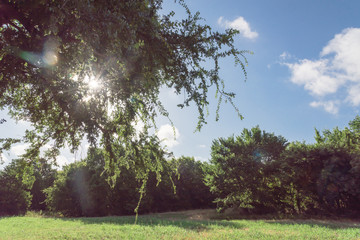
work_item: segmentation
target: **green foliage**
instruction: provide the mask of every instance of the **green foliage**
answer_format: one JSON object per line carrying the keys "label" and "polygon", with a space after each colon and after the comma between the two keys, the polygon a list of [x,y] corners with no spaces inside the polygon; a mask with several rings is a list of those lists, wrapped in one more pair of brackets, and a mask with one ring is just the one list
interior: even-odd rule
{"label": "green foliage", "polygon": [[[154,175],[150,175],[143,204],[142,204],[141,208],[147,212],[155,212],[174,211],[205,208],[213,207],[214,196],[210,192],[208,187],[204,183],[204,173],[203,169],[206,164],[189,157],[185,157],[183,156],[179,158],[171,160],[168,164],[168,168],[164,171],[161,182],[157,185],[156,180]],[[175,172],[171,169],[176,169],[176,172]]]}
{"label": "green foliage", "polygon": [[[138,189],[141,186],[132,173],[123,169],[121,176],[117,178],[116,187],[112,189],[107,182],[106,176],[101,174],[103,170],[92,165],[84,161],[80,161],[64,167],[63,171],[59,172],[53,186],[45,190],[46,196],[46,203],[50,211],[60,213],[66,216],[90,216],[121,215],[132,214],[137,205],[139,197]],[[99,165],[103,168],[105,166]]]}
{"label": "green foliage", "polygon": [[[172,211],[178,210],[202,208],[211,206],[213,198],[208,189],[203,182],[202,163],[190,158],[183,157],[172,161],[167,161],[162,164],[161,181],[155,172],[150,173],[145,184],[144,192],[139,193],[144,183],[136,177],[137,172],[135,168],[128,168],[124,167],[120,168],[121,172],[115,183],[113,188],[107,183],[108,175],[103,170],[106,163],[103,150],[91,148],[86,159],[82,161],[65,166],[63,170],[58,172],[54,185],[45,190],[47,207],[53,212],[58,212],[66,216],[95,216],[118,215],[126,215],[134,213],[134,209],[140,213]],[[176,167],[179,174],[174,173]],[[174,191],[174,186],[176,189],[176,195]]]}
{"label": "green foliage", "polygon": [[33,169],[32,165],[25,161],[20,159],[16,159],[18,160],[14,160],[0,172],[0,215],[12,215],[23,214],[29,209],[31,202],[32,196],[30,191],[32,187],[33,183],[35,179],[33,175]]}
{"label": "green foliage", "polygon": [[326,129],[323,133],[315,131],[316,144],[307,144],[299,142],[294,142],[287,145],[285,139],[263,132],[257,127],[250,130],[245,129],[240,137],[221,138],[213,142],[211,164],[207,169],[206,183],[215,195],[219,211],[230,207],[250,209],[254,213],[265,213],[269,211],[278,211],[288,214],[345,214],[349,216],[355,216],[359,213],[360,205],[360,165],[359,132],[360,120],[358,116],[349,123],[349,127],[342,130],[336,128],[331,131]]}
{"label": "green foliage", "polygon": [[[187,107],[193,102],[198,109],[198,130],[205,122],[204,111],[209,104],[208,90],[213,88],[217,91],[220,105],[222,100],[232,102],[235,94],[225,90],[223,81],[219,75],[219,60],[226,57],[233,57],[245,73],[247,51],[240,51],[234,47],[233,42],[238,31],[228,30],[224,33],[215,32],[207,25],[201,25],[199,13],[192,14],[183,1],[178,1],[185,8],[187,16],[182,20],[174,20],[174,11],[164,16],[159,13],[162,7],[162,0],[88,1],[55,1],[13,0],[1,3],[0,48],[0,109],[8,108],[12,119],[31,121],[33,129],[26,132],[23,140],[31,145],[23,157],[27,159],[37,159],[40,147],[53,140],[53,148],[48,151],[47,158],[55,158],[58,149],[64,147],[65,143],[75,151],[85,137],[95,147],[98,143],[105,151],[105,167],[114,183],[121,166],[133,165],[142,170],[135,175],[145,184],[149,171],[161,171],[159,158],[154,158],[152,162],[144,159],[153,142],[146,129],[152,126],[155,118],[159,114],[168,117],[168,113],[159,100],[158,95],[161,87],[174,88],[177,94],[184,94],[184,101],[179,107]],[[142,120],[145,124],[144,134],[139,138],[135,137],[134,123]],[[118,155],[118,147],[124,147],[129,150],[126,156]],[[214,63],[204,65],[205,61]]]}
{"label": "green foliage", "polygon": [[[299,213],[308,212],[314,213],[318,212],[337,213],[342,213],[354,211],[358,211],[360,198],[359,191],[359,172],[354,163],[359,161],[359,153],[350,152],[345,146],[339,147],[340,142],[334,143],[325,141],[321,144],[312,145],[308,145],[297,143],[290,146],[284,154],[283,165],[283,180],[287,188],[293,202],[294,210]],[[335,129],[334,133],[338,136],[339,130]]]}
{"label": "green foliage", "polygon": [[324,157],[318,148],[304,143],[296,142],[290,144],[282,156],[280,168],[282,174],[280,177],[286,192],[285,202],[287,203],[287,212],[296,213],[302,213],[312,211],[316,208],[319,208],[318,184],[317,183],[324,165]]}
{"label": "green foliage", "polygon": [[349,210],[359,211],[360,207],[360,182],[360,140],[359,136],[360,117],[356,116],[354,120],[349,123],[349,128],[345,127],[342,131],[336,128],[331,131],[327,130],[323,132],[322,141],[316,143],[316,147],[323,149],[322,154],[327,155],[324,161],[324,167],[321,172],[320,184],[320,194],[324,203],[328,209],[334,209],[338,211]]}
{"label": "green foliage", "polygon": [[280,187],[280,181],[272,173],[276,171],[275,164],[286,147],[287,142],[283,137],[261,131],[259,127],[255,127],[250,130],[245,129],[240,136],[236,137],[222,138],[213,141],[210,163],[213,165],[208,168],[208,174],[206,177],[206,183],[210,189],[216,196],[217,207],[222,210],[230,207],[252,209],[264,211],[272,211],[277,208],[278,203],[276,198]]}
{"label": "green foliage", "polygon": [[44,192],[43,191],[47,188],[53,185],[53,183],[55,179],[56,173],[57,173],[55,169],[53,169],[51,164],[49,163],[44,159],[40,159],[37,161],[33,162],[33,169],[35,181],[34,182],[31,189],[32,200],[30,209],[33,210],[38,211],[43,210],[47,210],[45,202],[46,197]]}
{"label": "green foliage", "polygon": [[177,205],[176,209],[195,209],[208,208],[213,207],[214,195],[210,193],[209,189],[204,182],[205,170],[208,164],[204,162],[197,161],[192,157],[186,157],[182,156],[174,161],[177,166],[177,171],[180,176],[174,178],[174,183],[176,187],[176,195]]}

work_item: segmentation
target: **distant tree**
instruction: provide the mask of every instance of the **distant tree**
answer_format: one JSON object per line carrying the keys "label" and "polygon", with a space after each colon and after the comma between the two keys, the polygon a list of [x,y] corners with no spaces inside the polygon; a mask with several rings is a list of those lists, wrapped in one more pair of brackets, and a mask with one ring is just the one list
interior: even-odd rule
{"label": "distant tree", "polygon": [[293,211],[299,213],[345,213],[358,212],[360,199],[360,162],[359,133],[358,128],[360,118],[357,116],[354,120],[349,123],[349,127],[346,127],[342,130],[336,127],[332,130],[325,130],[321,133],[316,129],[315,134],[316,144],[308,144],[296,142],[289,145],[283,154],[280,169],[282,173],[281,178],[287,193],[286,201],[289,206],[293,206]]}
{"label": "distant tree", "polygon": [[[104,155],[104,150],[96,148],[90,148],[85,161],[90,175],[89,182],[89,189],[92,200],[94,203],[94,207],[93,214],[97,216],[112,215],[124,215],[133,214],[138,204],[140,195],[139,190],[143,184],[137,178],[133,168],[128,168],[125,166],[118,168],[121,172],[112,188],[108,183],[108,176],[104,169],[106,163]],[[143,204],[142,200],[141,207]]]}
{"label": "distant tree", "polygon": [[30,209],[35,210],[46,210],[47,208],[45,202],[46,197],[44,191],[46,189],[51,186],[52,186],[56,176],[57,170],[53,169],[51,164],[45,159],[42,158],[37,161],[33,162],[33,172],[35,180],[33,184],[30,193],[31,191],[32,199]]}
{"label": "distant tree", "polygon": [[176,187],[176,199],[178,199],[178,203],[180,208],[189,209],[197,209],[204,208],[213,207],[214,195],[210,193],[210,189],[205,184],[204,178],[205,174],[204,170],[206,164],[196,160],[192,157],[185,157],[183,156],[175,160],[177,165],[177,169],[179,176],[174,178],[174,182]]}
{"label": "distant tree", "polygon": [[64,167],[63,171],[58,172],[57,176],[54,182],[54,185],[46,189],[45,188],[46,197],[45,201],[50,211],[62,213],[65,216],[92,216],[94,204],[90,196],[89,187],[89,181],[90,175],[85,163],[86,162],[76,162]]}
{"label": "distant tree", "polygon": [[314,146],[299,142],[294,142],[289,145],[282,155],[281,164],[278,169],[281,171],[281,176],[282,185],[286,191],[286,194],[284,200],[287,203],[285,211],[291,213],[295,213],[299,214],[312,211],[312,213],[316,209],[321,209],[321,198],[318,193],[318,189],[319,185],[318,182],[321,175],[321,172],[324,166],[324,159],[326,156],[322,150]]}
{"label": "distant tree", "polygon": [[[213,202],[214,198],[209,189],[204,183],[204,173],[203,169],[205,164],[188,157],[183,157],[166,161],[162,165],[161,178],[154,172],[150,173],[145,186],[136,176],[137,172],[137,168],[128,168],[124,166],[120,168],[121,174],[116,179],[116,183],[112,188],[108,183],[108,178],[107,173],[103,170],[106,163],[103,149],[90,148],[87,157],[83,160],[64,167],[62,171],[59,171],[53,185],[45,190],[46,196],[45,202],[51,211],[61,213],[66,216],[90,216],[123,215],[133,214],[135,208],[140,213],[172,211],[213,207]],[[143,199],[139,206],[139,198]]]}
{"label": "distant tree", "polygon": [[[215,207],[214,200],[214,196],[204,182],[204,177],[205,173],[204,171],[205,163],[196,160],[192,157],[186,157],[182,156],[182,157],[169,161],[166,169],[164,169],[161,182],[158,185],[154,174],[150,175],[142,208],[152,212],[177,211],[182,210],[206,208]],[[173,172],[175,168],[177,172]]]}
{"label": "distant tree", "polygon": [[[0,109],[8,108],[10,116],[17,120],[25,120],[32,123],[32,129],[26,132],[24,141],[31,144],[23,158],[28,159],[36,159],[42,146],[53,141],[52,153],[66,145],[75,151],[85,137],[94,146],[100,144],[105,151],[106,169],[112,175],[116,176],[120,165],[134,164],[146,173],[153,163],[142,158],[147,150],[141,147],[145,141],[151,145],[146,129],[152,126],[157,113],[169,117],[158,97],[161,87],[172,87],[177,94],[184,94],[184,102],[178,105],[181,109],[193,102],[197,108],[199,118],[197,130],[205,123],[205,110],[209,104],[208,91],[212,88],[216,89],[219,105],[224,100],[233,103],[234,93],[226,91],[223,80],[219,77],[219,60],[228,57],[234,57],[235,63],[240,65],[246,77],[245,67],[247,62],[244,56],[248,51],[240,51],[233,46],[234,38],[239,31],[227,29],[225,33],[214,32],[208,25],[200,25],[201,18],[198,13],[192,14],[183,0],[175,1],[184,7],[187,16],[182,20],[174,20],[174,12],[161,16],[162,0],[86,1],[64,1],[8,0],[0,3]],[[144,134],[140,139],[135,137],[135,121],[142,121],[146,124]],[[133,154],[129,159],[118,155],[117,145],[125,146]],[[148,178],[148,174],[136,174],[144,179]],[[202,64],[209,60],[214,64]],[[124,162],[119,165],[117,161]]]}
{"label": "distant tree", "polygon": [[0,171],[0,215],[14,215],[23,214],[30,208],[32,196],[30,191],[32,186],[35,179],[33,175],[33,170],[32,166],[25,161],[20,159],[15,159],[8,165],[4,169]]}
{"label": "distant tree", "polygon": [[319,193],[328,209],[343,210],[351,210],[351,211],[360,209],[360,143],[360,117],[356,116],[354,120],[349,123],[349,127],[346,127],[342,130],[335,128],[331,131],[326,129],[321,135],[318,131],[316,133],[317,147],[328,150],[326,152],[328,156],[324,160],[324,168],[322,169],[319,186],[320,186]]}
{"label": "distant tree", "polygon": [[[166,161],[163,155],[163,163],[156,165],[156,161],[152,165],[152,169],[147,169],[153,173],[151,175],[143,171],[139,168],[130,164],[127,166],[120,165],[117,169],[118,178],[112,179],[104,169],[107,162],[105,158],[106,152],[102,149],[94,148],[90,148],[87,157],[82,161],[70,164],[57,174],[54,185],[45,190],[46,196],[46,203],[52,212],[59,212],[67,216],[93,216],[116,215],[133,214],[135,209],[135,213],[149,211],[146,206],[146,187],[149,180],[153,180],[150,184],[156,184],[160,182],[161,175],[166,174],[171,175],[171,173],[164,173],[164,166],[166,166]],[[155,161],[156,153],[158,156],[163,149],[154,149],[155,146],[159,147],[159,143],[154,140],[152,147],[146,146],[142,146],[148,151],[143,151],[149,155],[142,158],[148,161]],[[128,151],[124,148],[118,148],[119,154],[123,157],[127,157]],[[153,178],[138,176],[140,173],[149,176],[153,176]],[[170,185],[166,192],[172,192],[172,185]],[[155,204],[161,205],[162,201]],[[171,171],[170,167],[165,170]],[[161,167],[159,171],[155,169]],[[143,202],[140,206],[141,201]]]}
{"label": "distant tree", "polygon": [[215,195],[218,209],[223,210],[230,207],[243,208],[257,212],[264,212],[277,210],[278,202],[278,195],[281,182],[273,173],[275,170],[274,165],[286,147],[287,143],[286,139],[280,136],[275,136],[274,134],[261,131],[259,127],[255,127],[250,130],[244,129],[241,135],[236,137],[222,138],[213,141],[211,149],[211,158],[210,163],[213,164],[209,167],[206,179],[206,183]]}

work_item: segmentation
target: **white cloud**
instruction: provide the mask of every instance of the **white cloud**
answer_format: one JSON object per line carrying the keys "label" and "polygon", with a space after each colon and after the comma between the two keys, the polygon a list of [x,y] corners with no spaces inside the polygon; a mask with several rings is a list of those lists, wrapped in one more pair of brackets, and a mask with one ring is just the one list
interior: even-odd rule
{"label": "white cloud", "polygon": [[65,156],[61,155],[60,155],[56,157],[56,161],[60,168],[61,168],[66,165],[74,161],[69,161]]}
{"label": "white cloud", "polygon": [[292,58],[292,55],[289,53],[285,51],[279,56],[281,60],[286,60]]}
{"label": "white cloud", "polygon": [[242,16],[239,17],[232,21],[229,21],[221,17],[218,19],[218,24],[223,27],[228,28],[232,28],[240,31],[240,34],[244,37],[250,39],[254,39],[258,37],[258,33],[256,31],[252,31],[250,25]]}
{"label": "white cloud", "polygon": [[350,102],[353,106],[359,106],[360,104],[360,84],[357,84],[348,89],[348,96],[346,100],[346,101]]}
{"label": "white cloud", "polygon": [[208,158],[206,158],[199,156],[195,156],[195,158],[194,156],[195,160],[203,162],[207,162],[208,160]]}
{"label": "white cloud", "polygon": [[[347,28],[340,33],[335,35],[321,51],[319,59],[315,60],[311,60],[305,59],[301,60],[296,63],[283,63],[291,70],[291,82],[302,86],[319,100],[311,103],[310,106],[315,107],[322,107],[328,112],[334,114],[338,113],[340,102],[336,100],[340,96],[336,96],[339,90],[343,88],[347,90],[347,96],[342,98],[342,102],[346,102],[351,103],[354,107],[360,106],[360,28]],[[331,98],[330,100],[324,101],[324,97]],[[284,58],[284,61],[287,54],[282,54]]]}
{"label": "white cloud", "polygon": [[313,101],[315,102],[311,102],[310,105],[312,107],[323,107],[326,112],[333,114],[337,114],[339,110],[339,102],[337,101]]}
{"label": "white cloud", "polygon": [[292,72],[291,81],[296,84],[300,85],[304,85],[304,88],[314,95],[320,96],[324,96],[328,94],[334,93],[338,90],[339,86],[343,84],[343,80],[329,74],[330,69],[329,64],[327,59],[323,59],[316,61],[312,61],[307,59],[303,59],[298,63],[290,64],[286,64]]}
{"label": "white cloud", "polygon": [[[79,147],[74,153],[74,158],[68,163],[78,160],[85,158],[86,158],[88,150],[90,146],[89,142],[83,141]],[[69,147],[68,147],[66,148],[71,148]]]}
{"label": "white cloud", "polygon": [[346,78],[351,81],[360,82],[360,28],[348,28],[344,30],[340,34],[336,34],[334,38],[324,47],[321,53],[321,56],[326,56],[331,54],[335,54],[332,57],[332,69],[337,70],[343,73]]}
{"label": "white cloud", "polygon": [[[160,127],[157,133],[157,135],[164,145],[165,145],[170,148],[171,148],[179,144],[179,141],[176,139],[179,139],[180,135],[179,130],[175,127],[174,127],[169,124],[165,124]],[[174,134],[175,132],[175,136]]]}
{"label": "white cloud", "polygon": [[133,128],[134,126],[135,132],[135,139],[139,139],[140,134],[144,131],[145,123],[139,118],[135,118],[137,119],[133,122],[132,123]]}
{"label": "white cloud", "polygon": [[15,145],[11,147],[10,152],[18,157],[19,157],[24,154],[25,154],[26,151],[25,151],[29,146],[29,144],[17,144],[19,145]]}
{"label": "white cloud", "polygon": [[3,162],[7,162],[8,160],[6,156],[2,153],[1,154],[1,159]]}
{"label": "white cloud", "polygon": [[[21,144],[15,145],[11,147],[10,152],[18,157],[19,157],[27,152],[25,150],[30,147],[30,144],[26,143],[25,144]],[[44,145],[44,146],[40,148],[40,151],[43,152],[51,148],[51,145],[47,144]]]}
{"label": "white cloud", "polygon": [[1,153],[0,164],[0,170],[1,170],[7,165],[11,162],[10,161],[5,155],[6,154]]}
{"label": "white cloud", "polygon": [[[10,152],[16,156],[19,157],[23,154],[24,154],[26,149],[30,146],[29,144],[25,143],[26,144],[21,144],[15,145],[11,147]],[[63,155],[60,155],[56,157],[57,163],[60,167],[64,166],[66,164],[73,162],[68,159]],[[41,153],[51,148],[51,145],[47,144],[40,148]],[[86,150],[87,152],[88,145],[83,146],[83,143],[80,148],[85,148],[85,154],[86,156]],[[80,155],[84,155],[84,154],[82,154]],[[80,156],[82,157],[84,156]]]}
{"label": "white cloud", "polygon": [[208,147],[204,144],[201,144],[197,146],[200,148],[204,148]]}

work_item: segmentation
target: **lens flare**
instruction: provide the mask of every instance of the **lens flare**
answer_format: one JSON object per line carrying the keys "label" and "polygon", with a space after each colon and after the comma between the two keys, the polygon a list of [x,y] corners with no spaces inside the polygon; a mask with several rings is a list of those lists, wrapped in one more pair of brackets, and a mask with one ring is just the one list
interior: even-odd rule
{"label": "lens flare", "polygon": [[20,58],[37,67],[42,67],[42,59],[41,55],[26,51],[20,51],[18,55]]}
{"label": "lens flare", "polygon": [[23,51],[19,49],[14,50],[16,56],[17,56],[31,64],[37,67],[41,68],[45,68],[49,67],[54,66],[58,63],[58,43],[55,39],[50,39],[45,42],[43,49],[43,51],[41,54],[28,51]]}
{"label": "lens flare", "polygon": [[45,43],[43,49],[43,55],[42,59],[46,66],[53,66],[57,64],[58,60],[57,52],[58,54],[59,43],[56,39],[52,38],[49,38]]}
{"label": "lens flare", "polygon": [[85,84],[86,83],[90,90],[96,91],[97,90],[101,87],[101,83],[100,83],[99,79],[98,79],[94,76],[90,76],[86,75],[84,79]]}
{"label": "lens flare", "polygon": [[58,60],[56,53],[52,51],[49,51],[45,52],[42,58],[45,64],[49,66],[53,66],[57,64]]}
{"label": "lens flare", "polygon": [[35,66],[41,68],[45,68],[49,67],[54,66],[58,63],[58,53],[57,55],[58,50],[58,46],[55,40],[49,40],[45,43],[42,55],[37,53],[26,51],[18,50],[14,51],[16,52],[15,55],[16,55],[22,59]]}

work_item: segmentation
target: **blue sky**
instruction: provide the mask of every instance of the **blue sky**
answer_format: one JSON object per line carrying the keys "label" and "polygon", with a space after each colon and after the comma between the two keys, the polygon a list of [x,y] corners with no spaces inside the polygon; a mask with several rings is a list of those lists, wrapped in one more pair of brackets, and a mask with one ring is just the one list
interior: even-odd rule
{"label": "blue sky", "polygon": [[[221,61],[221,76],[225,81],[227,89],[237,94],[235,103],[244,117],[241,121],[230,104],[223,104],[220,111],[220,120],[215,122],[216,101],[213,90],[209,96],[211,104],[209,108],[208,124],[203,127],[201,132],[194,133],[197,122],[196,108],[192,107],[181,110],[176,107],[184,97],[175,95],[171,89],[163,89],[160,96],[169,112],[177,132],[176,140],[172,136],[173,130],[166,119],[158,119],[159,137],[163,138],[167,148],[177,156],[192,156],[200,160],[207,160],[210,156],[210,149],[212,141],[217,138],[240,134],[243,129],[259,125],[263,130],[283,136],[290,141],[299,141],[314,142],[314,128],[321,130],[337,127],[343,128],[359,113],[360,107],[360,17],[359,13],[360,1],[354,0],[304,0],[300,1],[290,0],[187,0],[188,7],[194,12],[199,11],[205,23],[211,26],[213,30],[222,31],[230,27],[240,29],[240,34],[235,40],[236,48],[253,51],[254,55],[248,55],[249,65],[247,69],[248,77],[246,83],[240,68],[234,66],[232,58]],[[20,136],[28,124],[9,121],[5,124],[0,125],[1,137]],[[83,156],[87,147],[85,142],[75,157],[64,150],[59,160],[63,165]],[[165,0],[163,12],[174,10],[176,19],[185,16],[182,8],[169,0]],[[23,149],[23,145],[19,145],[4,155],[8,160]],[[7,118],[4,112],[0,112],[0,118]]]}
{"label": "blue sky", "polygon": [[[238,28],[241,33],[236,40],[236,46],[240,49],[250,50],[255,53],[249,56],[248,78],[245,83],[240,68],[235,68],[230,58],[222,62],[222,76],[229,90],[234,91],[237,95],[235,102],[244,116],[244,120],[239,119],[230,104],[222,105],[220,120],[215,122],[215,111],[216,99],[212,98],[208,123],[200,133],[193,133],[196,123],[195,109],[181,111],[173,109],[174,105],[170,96],[163,96],[171,113],[174,123],[180,134],[177,145],[171,148],[176,155],[188,155],[203,159],[209,158],[212,139],[240,134],[243,128],[249,128],[258,125],[265,130],[285,137],[290,141],[299,141],[314,142],[314,129],[331,129],[337,126],[343,128],[360,112],[360,16],[358,12],[360,1],[330,0],[322,1],[260,0],[226,0],[222,1],[212,0],[193,0],[187,2],[192,11],[200,11],[201,15],[214,30],[223,31],[228,27]],[[165,9],[170,9],[174,4],[168,4]]]}

